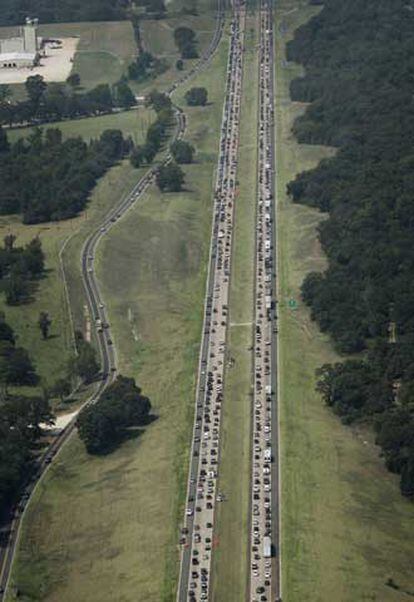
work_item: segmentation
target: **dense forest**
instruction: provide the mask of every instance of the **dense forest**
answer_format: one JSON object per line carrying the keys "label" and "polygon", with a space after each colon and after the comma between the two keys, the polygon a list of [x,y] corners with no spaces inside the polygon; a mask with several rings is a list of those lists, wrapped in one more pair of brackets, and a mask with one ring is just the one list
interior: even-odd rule
{"label": "dense forest", "polygon": [[44,132],[38,128],[27,138],[18,140],[13,146],[8,143],[6,133],[0,129],[0,178],[2,185],[0,192],[0,214],[21,213],[24,223],[36,223],[53,220],[65,219],[76,215],[85,207],[89,194],[100,177],[116,162],[130,152],[133,145],[132,140],[123,138],[120,130],[105,130],[97,140],[93,140],[88,144],[78,137],[63,140],[60,129],[50,128]]}
{"label": "dense forest", "polygon": [[2,0],[0,16],[0,26],[13,25],[18,25],[22,24],[27,16],[39,18],[41,23],[64,22],[93,21],[99,21],[122,20],[126,18],[126,10],[130,4],[129,0],[89,0],[82,2],[78,0],[66,0],[62,2],[54,0]]}
{"label": "dense forest", "polygon": [[320,242],[330,262],[325,273],[309,273],[302,286],[303,297],[322,331],[329,332],[338,350],[345,354],[359,353],[358,358],[340,364],[324,366],[320,369],[318,387],[327,403],[347,421],[363,419],[372,422],[388,468],[401,475],[401,490],[404,495],[414,496],[414,113],[413,94],[414,72],[414,9],[406,0],[354,0],[350,2],[326,0],[321,12],[297,30],[287,49],[288,59],[303,64],[306,75],[291,82],[291,95],[293,100],[311,103],[305,113],[294,123],[294,132],[301,143],[334,145],[339,150],[333,158],[322,161],[317,168],[301,174],[287,187],[294,201],[318,208],[330,215],[319,227]]}

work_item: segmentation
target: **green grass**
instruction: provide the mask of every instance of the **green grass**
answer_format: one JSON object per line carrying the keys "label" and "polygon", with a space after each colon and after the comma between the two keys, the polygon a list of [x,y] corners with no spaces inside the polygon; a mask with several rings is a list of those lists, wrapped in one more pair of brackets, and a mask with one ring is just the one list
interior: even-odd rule
{"label": "green grass", "polygon": [[[66,304],[58,256],[60,245],[72,226],[71,222],[62,223],[59,227],[48,224],[32,226],[23,226],[18,218],[13,219],[1,217],[0,222],[0,241],[8,232],[17,235],[16,246],[25,245],[33,238],[38,235],[42,242],[42,246],[46,256],[46,276],[39,281],[34,292],[34,299],[23,306],[7,306],[3,294],[0,298],[0,310],[5,312],[7,322],[12,326],[17,336],[17,342],[28,350],[40,376],[45,384],[52,384],[58,377],[63,376],[70,353],[71,334],[66,312]],[[40,311],[47,311],[52,319],[52,324],[49,340],[43,341],[37,322]]]}
{"label": "green grass", "polygon": [[[107,458],[88,458],[75,436],[48,475],[34,503],[30,505],[13,577],[23,593],[20,599],[71,602],[75,599],[105,602],[136,600],[159,602],[173,600],[178,572],[178,525],[182,517],[193,414],[196,367],[199,347],[211,218],[213,173],[216,165],[227,52],[227,44],[223,44],[212,69],[200,76],[196,83],[208,85],[212,104],[204,108],[189,108],[187,138],[197,145],[197,163],[186,167],[186,192],[161,195],[154,187],[109,234],[99,252],[97,271],[108,306],[122,373],[136,377],[160,418],[137,440],[130,441]],[[78,237],[69,253],[81,245]]]}
{"label": "green grass", "polygon": [[258,39],[257,17],[246,19],[246,44],[238,174],[240,184],[235,206],[235,225],[234,229],[232,275],[230,294],[230,325],[228,343],[228,356],[234,358],[234,366],[226,369],[221,439],[221,458],[218,489],[226,494],[226,502],[217,505],[215,536],[217,543],[213,557],[212,599],[218,601],[239,602],[246,599],[247,572],[248,567],[250,468],[251,464],[250,447],[252,373],[252,355],[249,349],[252,344],[254,306],[253,291],[257,161],[257,89],[258,59],[256,46]]}
{"label": "green grass", "polygon": [[173,35],[175,28],[181,26],[187,26],[191,28],[195,31],[198,42],[199,55],[207,47],[211,39],[215,26],[214,14],[210,12],[197,17],[186,15],[159,20],[145,20],[141,21],[140,30],[144,48],[159,58],[164,58],[167,62],[169,67],[165,72],[154,79],[148,80],[139,84],[132,82],[129,83],[135,90],[142,94],[154,88],[161,90],[166,88],[170,85],[195,64],[197,60],[184,60],[185,70],[181,72],[176,69],[176,61],[181,57],[175,45]]}
{"label": "green grass", "polygon": [[[296,173],[314,166],[319,159],[330,153],[329,149],[296,144],[290,131],[294,117],[303,111],[305,107],[289,101],[288,86],[291,78],[300,73],[299,68],[285,63],[284,45],[294,29],[317,11],[298,0],[280,0],[277,6],[277,139],[279,266],[280,282],[280,347],[282,470],[282,530],[283,600],[289,602],[340,600],[344,602],[374,600],[384,602],[410,599],[406,594],[387,588],[384,583],[390,576],[402,589],[414,591],[413,506],[400,496],[397,478],[386,471],[379,456],[379,451],[365,432],[346,427],[325,407],[314,391],[314,369],[323,363],[339,359],[333,351],[328,338],[319,332],[299,298],[299,287],[307,271],[324,269],[326,262],[317,240],[316,227],[322,216],[312,209],[292,204],[285,194],[286,184]],[[291,311],[286,302],[291,296],[299,301],[298,310]]]}
{"label": "green grass", "polygon": [[[70,37],[75,36],[80,38],[74,60],[72,72],[80,75],[82,88],[89,89],[101,83],[107,83],[112,84],[119,80],[129,64],[137,54],[136,44],[132,27],[130,20],[119,22],[93,22],[40,24],[39,29],[39,35],[43,37]],[[14,84],[11,86],[13,93],[12,101],[24,98],[25,92],[23,84]],[[18,29],[10,27],[2,27],[0,31],[0,38],[15,34]]]}
{"label": "green grass", "polygon": [[[76,218],[59,222],[31,225],[23,225],[18,216],[1,216],[0,221],[0,241],[10,232],[17,236],[16,246],[24,245],[36,236],[40,237],[46,258],[46,275],[36,285],[32,301],[22,306],[6,306],[3,294],[0,298],[0,310],[5,312],[7,320],[14,329],[18,338],[18,343],[27,348],[42,379],[42,384],[51,385],[58,378],[65,374],[67,363],[72,353],[72,335],[59,256],[61,247],[67,237],[71,238],[64,256],[67,261],[67,269],[76,325],[82,329],[85,325],[82,321],[83,307],[83,291],[79,272],[81,243],[92,226],[100,219],[103,212],[109,208],[115,198],[131,189],[142,170],[137,171],[130,166],[128,161],[124,161],[110,170],[105,177],[100,180],[92,193],[89,205],[84,213]],[[104,122],[105,118],[87,119],[74,122],[63,122],[65,135],[78,135],[83,133],[88,139],[107,127],[119,127],[140,141],[142,137],[143,129],[151,117],[151,111],[140,108],[138,121],[136,111],[109,116],[111,121]],[[51,337],[45,342],[41,337],[37,322],[40,311],[47,311],[52,319]]]}
{"label": "green grass", "polygon": [[[120,129],[125,136],[131,136],[135,143],[139,144],[144,141],[148,127],[155,119],[154,112],[143,107],[119,113],[73,120],[68,120],[56,122],[42,126],[43,129],[52,128],[59,128],[62,132],[63,138],[80,136],[87,141],[94,138],[98,138],[103,131],[107,129]],[[7,135],[10,142],[16,142],[19,138],[26,137],[33,131],[33,128],[28,127],[8,130]]]}

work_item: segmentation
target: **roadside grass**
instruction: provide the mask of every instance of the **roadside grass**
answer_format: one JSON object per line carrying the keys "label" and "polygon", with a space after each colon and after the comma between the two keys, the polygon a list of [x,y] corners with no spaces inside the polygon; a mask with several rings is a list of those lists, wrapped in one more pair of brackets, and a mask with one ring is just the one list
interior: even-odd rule
{"label": "roadside grass", "polygon": [[246,599],[246,590],[248,574],[250,476],[250,446],[252,375],[252,353],[250,349],[252,342],[254,307],[253,290],[254,276],[256,191],[257,173],[257,113],[258,57],[256,47],[258,40],[258,16],[246,18],[246,52],[244,60],[243,88],[238,175],[239,186],[235,206],[235,223],[233,235],[233,257],[229,307],[230,326],[227,347],[227,360],[234,359],[234,365],[226,368],[225,387],[221,433],[220,465],[218,490],[226,495],[226,501],[217,505],[216,516],[215,542],[212,571],[212,599],[218,601],[239,602]]}
{"label": "roadside grass", "polygon": [[154,88],[161,90],[166,88],[179,78],[181,74],[185,74],[197,61],[197,59],[184,60],[184,70],[179,72],[176,68],[176,61],[180,58],[180,54],[174,42],[174,29],[180,26],[187,26],[195,31],[198,42],[198,50],[200,55],[210,42],[215,26],[214,12],[210,12],[198,16],[184,15],[158,20],[145,20],[141,21],[140,31],[144,48],[159,58],[165,59],[169,66],[167,70],[155,78],[139,83],[129,82],[130,86],[140,94],[144,94]]}
{"label": "roadside grass", "polygon": [[[41,128],[45,130],[51,128],[59,128],[64,138],[80,136],[86,141],[99,137],[104,130],[109,129],[120,129],[125,136],[130,136],[137,145],[145,140],[146,132],[150,124],[156,119],[153,111],[142,107],[128,111],[95,117],[91,117],[73,120],[66,120],[42,125]],[[8,129],[7,134],[9,141],[13,143],[23,137],[28,137],[35,129],[31,127]]]}
{"label": "roadside grass", "polygon": [[[25,305],[11,306],[6,304],[4,295],[0,295],[0,311],[5,312],[6,320],[13,328],[17,337],[17,344],[27,349],[39,375],[42,379],[42,384],[52,385],[56,379],[63,376],[70,356],[71,338],[70,325],[67,319],[67,309],[64,290],[59,262],[59,249],[63,239],[69,234],[76,220],[71,220],[59,223],[28,226],[21,223],[20,217],[0,217],[0,241],[10,232],[17,236],[15,246],[23,246],[36,236],[40,238],[45,255],[46,269],[45,277],[36,282],[32,300]],[[52,321],[49,338],[43,341],[38,324],[39,315],[41,311],[47,311]],[[36,388],[16,388],[16,390],[29,392],[40,391]]]}
{"label": "roadside grass", "polygon": [[[71,602],[75,599],[105,602],[141,600],[148,602],[170,601],[174,599],[178,572],[178,534],[183,512],[194,406],[195,379],[199,348],[211,219],[213,174],[216,166],[227,51],[227,39],[214,58],[212,67],[197,78],[197,84],[208,86],[211,102],[206,108],[189,108],[187,139],[195,144],[198,152],[195,164],[186,166],[186,191],[162,195],[153,187],[110,232],[98,252],[97,272],[108,307],[121,373],[135,377],[152,402],[154,413],[160,417],[138,439],[129,441],[106,458],[93,458],[86,455],[77,437],[73,437],[51,469],[29,509],[13,574],[13,581],[22,593],[19,599]],[[80,238],[76,238],[70,250],[72,259],[80,247]],[[118,198],[116,191],[112,190],[112,198]]]}
{"label": "roadside grass", "polygon": [[[78,73],[81,78],[81,86],[85,89],[90,89],[101,83],[107,83],[112,84],[119,80],[129,64],[137,54],[136,45],[132,26],[130,20],[115,22],[91,22],[39,24],[39,33],[40,37],[71,37],[75,36],[80,38],[73,64],[72,73]],[[11,87],[13,94],[12,100],[20,100],[25,97],[25,91],[24,84],[12,84]],[[12,27],[1,27],[0,32],[0,38],[16,34],[18,28]]]}
{"label": "roadside grass", "polygon": [[[4,311],[7,320],[13,328],[18,338],[17,342],[28,350],[42,380],[41,385],[51,386],[56,379],[65,375],[68,361],[72,354],[72,334],[59,254],[62,245],[66,239],[71,237],[63,257],[68,258],[67,275],[72,301],[72,311],[75,315],[75,324],[83,330],[83,290],[79,272],[80,250],[83,240],[94,224],[98,222],[104,212],[123,194],[130,190],[144,170],[134,170],[126,160],[111,169],[97,184],[91,195],[87,209],[79,216],[73,219],[32,225],[23,225],[19,216],[0,216],[0,242],[8,232],[17,235],[16,246],[26,245],[33,237],[39,236],[45,253],[46,275],[36,283],[32,299],[26,305],[8,306],[5,302],[4,295],[0,295],[0,311]],[[115,117],[121,117],[121,128],[132,135],[139,143],[142,139],[147,123],[151,118],[151,111],[140,108],[140,120],[135,111],[109,117],[113,118],[111,125],[116,126]],[[94,131],[98,132],[99,127],[105,129],[101,118],[97,118],[100,122],[100,126],[89,119],[80,120],[80,123],[64,122],[66,135],[82,135],[92,137]],[[52,324],[49,340],[43,341],[37,322],[41,311],[47,311],[52,319]],[[40,388],[16,388],[16,390],[28,393],[32,391],[39,392]],[[130,126],[128,131],[128,121],[124,116],[129,116]]]}
{"label": "roadside grass", "polygon": [[[304,110],[303,106],[290,101],[288,90],[290,80],[301,72],[299,67],[285,62],[284,47],[295,28],[312,16],[318,9],[298,0],[280,0],[276,6],[277,28],[276,40],[277,88],[276,92],[278,200],[280,355],[280,393],[282,457],[282,548],[283,600],[289,602],[339,600],[343,602],[374,600],[385,602],[409,599],[405,592],[414,591],[414,525],[412,504],[402,498],[399,492],[397,478],[386,471],[370,436],[360,430],[346,427],[324,406],[315,391],[314,370],[323,363],[341,359],[334,352],[328,338],[319,332],[300,300],[299,287],[307,271],[324,269],[327,263],[318,243],[316,228],[323,216],[315,210],[291,203],[285,192],[287,182],[302,170],[311,168],[323,157],[330,156],[330,149],[297,144],[291,133],[293,118]],[[401,590],[394,590],[384,584],[391,577]],[[296,310],[290,309],[287,302],[293,298],[299,303]]]}

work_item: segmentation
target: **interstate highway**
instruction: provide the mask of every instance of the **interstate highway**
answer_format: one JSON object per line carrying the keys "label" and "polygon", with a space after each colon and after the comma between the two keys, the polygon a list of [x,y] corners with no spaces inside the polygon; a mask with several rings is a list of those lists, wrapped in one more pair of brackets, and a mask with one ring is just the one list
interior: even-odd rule
{"label": "interstate highway", "polygon": [[233,13],[226,79],[226,93],[223,110],[216,182],[214,194],[213,217],[209,266],[207,281],[202,340],[200,352],[195,414],[187,492],[187,502],[181,541],[181,553],[180,574],[177,596],[178,602],[208,600],[210,593],[210,578],[216,498],[216,486],[219,467],[220,426],[227,337],[229,288],[230,280],[235,196],[243,65],[244,24],[245,18],[244,7],[236,3],[233,7]]}

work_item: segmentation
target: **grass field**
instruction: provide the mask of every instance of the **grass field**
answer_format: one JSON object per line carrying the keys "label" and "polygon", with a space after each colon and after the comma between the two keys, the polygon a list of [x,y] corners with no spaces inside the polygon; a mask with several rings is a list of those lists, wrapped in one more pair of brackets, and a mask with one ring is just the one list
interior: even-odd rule
{"label": "grass field", "polygon": [[[80,243],[93,224],[117,197],[113,195],[124,193],[130,189],[141,173],[131,167],[128,161],[124,161],[110,170],[98,183],[92,194],[88,209],[77,218],[60,222],[31,225],[24,225],[18,216],[0,216],[0,241],[10,232],[17,236],[16,245],[24,245],[36,236],[40,237],[46,257],[46,276],[39,281],[32,301],[24,306],[7,306],[2,295],[0,299],[0,309],[5,312],[7,320],[14,329],[18,337],[18,343],[27,348],[42,379],[42,384],[50,385],[65,373],[67,362],[71,354],[72,336],[59,256],[59,251],[66,238],[72,237],[65,255],[68,259],[68,274],[73,294],[78,303],[73,306],[78,309],[76,324],[81,325],[82,304],[79,303],[82,297],[79,270],[79,261]],[[151,118],[151,111],[140,108],[138,120],[136,111],[106,117],[62,123],[66,136],[83,134],[85,138],[90,138],[107,127],[117,127],[130,134],[139,142],[143,139],[144,129]],[[46,341],[42,340],[37,322],[40,311],[47,311],[52,319],[51,337]]]}
{"label": "grass field", "polygon": [[[145,20],[141,22],[141,35],[144,48],[159,58],[163,58],[168,62],[169,68],[164,73],[153,79],[138,84],[130,83],[141,95],[154,88],[161,90],[167,87],[180,77],[181,72],[177,71],[175,65],[180,56],[173,37],[174,29],[179,26],[185,26],[189,27],[195,31],[198,42],[199,55],[207,47],[211,39],[215,26],[214,12],[208,12],[197,17],[186,15],[182,15],[161,20]],[[196,62],[196,60],[184,60],[185,70],[189,70]]]}
{"label": "grass field", "polygon": [[[138,144],[144,141],[148,126],[155,120],[155,116],[154,112],[143,107],[128,111],[96,117],[91,117],[80,119],[55,122],[41,127],[44,129],[51,128],[59,128],[62,132],[64,138],[80,136],[84,139],[88,141],[93,138],[98,138],[103,131],[107,129],[119,129],[123,132],[124,136],[131,136],[136,144]],[[29,127],[7,130],[7,135],[10,142],[14,142],[20,138],[28,136],[34,129]]]}
{"label": "grass field", "polygon": [[[39,28],[39,35],[43,37],[69,37],[76,36],[80,38],[74,60],[72,72],[80,74],[81,84],[85,89],[89,89],[101,83],[114,83],[118,81],[137,52],[133,31],[130,21],[122,21],[120,22],[93,22],[41,24]],[[11,85],[13,93],[13,100],[18,100],[25,96],[24,85],[20,84]],[[18,28],[10,27],[1,27],[0,32],[0,37],[7,37],[16,34]]]}
{"label": "grass field", "polygon": [[[299,68],[285,62],[284,44],[296,27],[310,17],[316,9],[299,0],[280,0],[277,5],[277,135],[279,268],[280,278],[280,367],[281,389],[282,479],[282,525],[283,601],[300,602],[304,600],[354,602],[373,600],[384,602],[411,599],[402,590],[414,592],[414,531],[413,506],[400,496],[397,479],[385,470],[377,449],[365,433],[344,426],[323,405],[314,391],[314,369],[323,363],[337,359],[327,338],[318,331],[299,299],[299,286],[307,271],[323,269],[326,265],[316,237],[316,227],[322,215],[311,209],[291,204],[285,193],[286,184],[297,172],[313,166],[321,158],[329,154],[329,149],[296,144],[291,134],[292,120],[305,109],[289,100],[288,87],[290,79],[301,72]],[[391,589],[384,584],[389,577],[401,587],[400,591]],[[298,300],[298,310],[290,310],[286,302],[291,298]]]}
{"label": "grass field", "polygon": [[231,288],[230,293],[230,324],[228,344],[228,356],[234,359],[233,367],[226,369],[221,439],[221,458],[218,489],[226,494],[226,502],[217,505],[217,518],[215,534],[217,543],[213,557],[212,599],[216,601],[240,602],[246,599],[248,559],[250,471],[250,447],[252,372],[252,356],[249,350],[252,342],[254,304],[253,295],[254,269],[254,252],[257,163],[257,91],[258,57],[255,45],[258,40],[257,18],[246,18],[246,52],[244,60],[244,78],[238,174],[239,186],[235,207],[235,221]]}
{"label": "grass field", "polygon": [[[107,458],[88,458],[76,438],[71,441],[51,470],[29,511],[13,577],[22,592],[20,599],[71,602],[75,599],[104,602],[141,600],[157,602],[173,600],[178,568],[178,526],[182,517],[193,411],[196,366],[199,347],[211,215],[213,174],[216,162],[228,43],[223,43],[212,68],[197,79],[197,84],[208,86],[211,103],[206,108],[189,108],[187,138],[197,146],[197,163],[186,167],[186,192],[161,195],[153,188],[109,234],[99,253],[97,270],[107,302],[122,373],[136,377],[160,418],[137,440],[130,441]],[[71,251],[79,246],[79,239],[73,242]]]}

